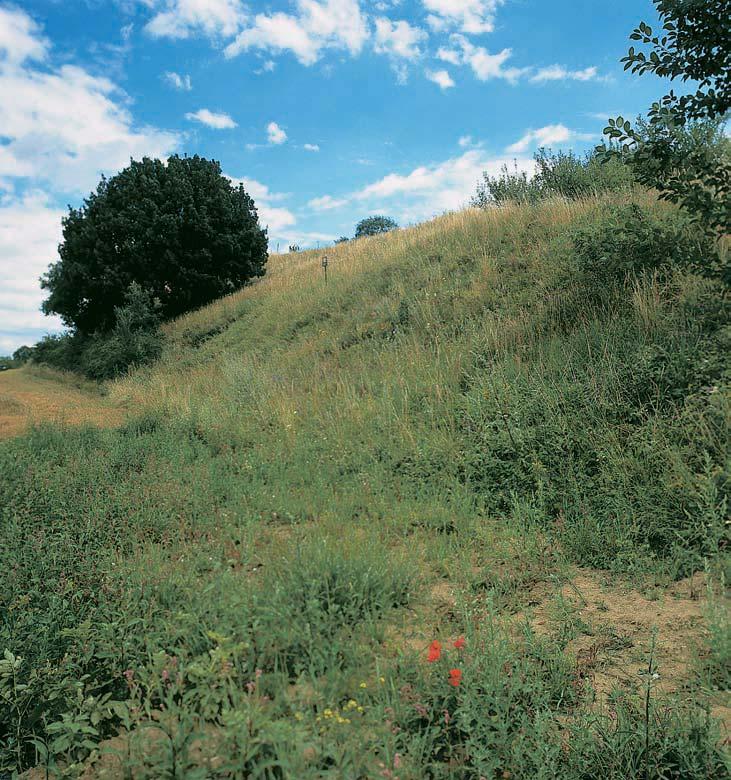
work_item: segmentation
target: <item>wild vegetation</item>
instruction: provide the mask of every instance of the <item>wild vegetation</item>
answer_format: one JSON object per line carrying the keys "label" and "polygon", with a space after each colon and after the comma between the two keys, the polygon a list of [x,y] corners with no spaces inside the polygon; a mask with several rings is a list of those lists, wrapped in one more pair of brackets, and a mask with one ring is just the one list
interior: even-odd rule
{"label": "wild vegetation", "polygon": [[260,228],[254,203],[241,184],[235,185],[222,174],[219,163],[196,156],[182,158],[174,154],[166,162],[147,158],[134,162],[110,179],[104,178],[79,209],[70,208],[63,220],[63,240],[59,248],[60,258],[41,279],[41,286],[49,292],[42,311],[60,315],[69,330],[63,335],[44,338],[32,351],[31,359],[60,369],[78,371],[93,379],[108,379],[122,374],[131,366],[146,363],[158,356],[161,342],[156,329],[160,322],[201,306],[263,275],[268,255],[266,231]]}
{"label": "wild vegetation", "polygon": [[[694,99],[667,98],[648,120],[649,137],[616,120],[607,133],[624,146],[584,157],[539,151],[535,179],[508,170],[480,185],[473,208],[407,230],[385,231],[329,249],[329,282],[321,274],[321,254],[292,246],[290,256],[273,257],[267,277],[201,309],[161,324],[160,300],[134,278],[121,291],[103,343],[74,353],[73,337],[36,346],[32,357],[61,350],[93,377],[110,365],[148,362],[106,386],[110,408],[126,411],[126,422],[113,428],[40,424],[0,445],[0,772],[28,777],[505,779],[618,780],[719,780],[729,777],[730,651],[728,621],[731,353],[728,247],[712,177],[730,148],[714,123],[723,112],[724,20],[702,3],[656,0],[668,34],[658,39],[644,23],[634,35],[657,49],[646,60],[630,51],[629,67],[701,79]],[[714,146],[681,169],[671,161],[701,141]],[[633,187],[631,179],[658,187],[660,195]],[[34,366],[7,374],[27,379]]]}
{"label": "wild vegetation", "polygon": [[[0,447],[2,542],[0,549],[0,723],[0,765],[8,772],[37,767],[53,776],[322,778],[726,778],[729,769],[723,746],[728,681],[727,556],[729,377],[729,305],[720,283],[692,272],[707,253],[724,252],[678,211],[642,192],[467,211],[330,250],[330,279],[325,286],[316,251],[272,258],[264,280],[163,326],[160,358],[110,386],[110,401],[129,409],[121,428],[39,426]],[[617,594],[631,587],[631,622],[617,609]],[[653,640],[652,615],[664,610],[669,621]],[[693,616],[686,632],[674,608]]]}

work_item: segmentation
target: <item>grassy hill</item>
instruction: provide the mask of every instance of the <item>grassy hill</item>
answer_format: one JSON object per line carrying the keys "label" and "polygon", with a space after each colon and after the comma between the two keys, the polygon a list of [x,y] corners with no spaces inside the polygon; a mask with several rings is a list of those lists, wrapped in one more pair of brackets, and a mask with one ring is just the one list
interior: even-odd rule
{"label": "grassy hill", "polygon": [[678,213],[642,194],[450,214],[418,227],[330,248],[328,282],[323,277],[320,251],[272,257],[264,280],[166,326],[163,357],[109,387],[110,402],[129,411],[120,428],[41,426],[0,446],[2,540],[0,554],[0,725],[0,768],[50,767],[55,772],[91,777],[434,778],[727,778],[730,642],[726,602],[729,387],[729,304],[712,283],[677,269],[674,257],[698,251],[697,239],[677,229]]}

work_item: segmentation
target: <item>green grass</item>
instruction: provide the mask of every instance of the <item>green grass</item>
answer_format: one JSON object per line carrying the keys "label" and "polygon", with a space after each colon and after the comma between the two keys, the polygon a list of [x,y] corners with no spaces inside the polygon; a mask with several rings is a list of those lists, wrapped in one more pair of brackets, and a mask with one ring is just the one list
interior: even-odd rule
{"label": "green grass", "polygon": [[[0,772],[45,765],[56,775],[76,776],[94,760],[118,777],[407,778],[725,778],[715,722],[705,715],[703,686],[681,701],[622,699],[605,713],[595,709],[566,648],[583,625],[564,608],[563,629],[545,636],[515,629],[512,616],[527,606],[536,590],[565,580],[576,563],[660,585],[702,569],[723,548],[729,470],[728,311],[714,286],[648,255],[637,259],[639,274],[625,279],[626,257],[600,286],[581,264],[588,230],[607,238],[621,203],[605,199],[457,213],[406,231],[336,247],[325,286],[316,252],[273,258],[265,280],[166,326],[161,360],[109,387],[109,398],[136,411],[119,430],[44,426],[0,445],[0,652]],[[680,219],[671,208],[634,196],[655,231]],[[426,664],[425,647],[437,635],[445,645],[462,633],[468,645]],[[712,629],[713,657],[723,664],[722,630]],[[459,688],[447,684],[452,662],[464,673]]]}

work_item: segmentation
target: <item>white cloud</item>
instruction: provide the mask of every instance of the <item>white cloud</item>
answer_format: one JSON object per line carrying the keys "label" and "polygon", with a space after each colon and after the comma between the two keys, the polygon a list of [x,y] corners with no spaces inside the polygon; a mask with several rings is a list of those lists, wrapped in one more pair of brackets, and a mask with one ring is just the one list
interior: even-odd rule
{"label": "white cloud", "polygon": [[323,50],[328,48],[343,49],[354,55],[360,52],[369,34],[367,23],[357,0],[296,0],[297,15],[279,12],[271,14],[257,14],[252,22],[237,35],[236,39],[224,49],[225,55],[230,58],[250,49],[254,48],[277,53],[291,51],[303,65],[312,65],[319,59]]}
{"label": "white cloud", "polygon": [[459,138],[458,143],[459,147],[465,148],[469,147],[473,145],[472,136],[466,135]]}
{"label": "white cloud", "polygon": [[242,184],[247,193],[254,199],[259,216],[260,224],[269,229],[270,246],[274,239],[282,237],[281,233],[297,223],[296,217],[289,209],[279,206],[271,205],[287,198],[285,193],[274,193],[270,191],[267,185],[250,178],[236,178],[227,175],[235,186]]}
{"label": "white cloud", "polygon": [[[392,173],[356,191],[341,197],[326,195],[311,199],[307,205],[315,211],[327,211],[354,205],[360,210],[367,209],[373,213],[384,212],[396,217],[403,223],[415,222],[430,218],[445,211],[457,210],[467,205],[484,171],[492,175],[498,175],[503,165],[513,166],[514,158],[505,156],[491,158],[482,149],[473,148],[457,156],[438,163],[418,167],[406,174]],[[531,158],[518,157],[515,163],[519,169],[532,174],[536,165]]]}
{"label": "white cloud", "polygon": [[50,205],[47,195],[33,191],[22,198],[7,198],[0,200],[0,352],[11,352],[23,343],[36,341],[47,329],[52,331],[61,329],[61,320],[56,317],[45,317],[40,311],[40,304],[45,296],[38,282],[40,275],[45,272],[49,263],[58,260],[56,248],[61,238],[61,225],[62,211]]}
{"label": "white cloud", "polygon": [[426,20],[435,31],[443,31],[447,29],[457,29],[469,34],[481,34],[493,31],[495,13],[502,0],[423,0],[424,7],[430,13]]}
{"label": "white cloud", "polygon": [[190,112],[185,114],[186,119],[199,122],[209,127],[216,129],[231,129],[237,126],[236,122],[226,113],[216,113],[204,108],[194,112]]}
{"label": "white cloud", "polygon": [[576,132],[561,124],[554,124],[527,131],[519,140],[507,147],[506,152],[511,153],[523,153],[531,147],[546,147],[557,144],[564,144],[570,141],[589,141],[595,139],[595,135]]}
{"label": "white cloud", "polygon": [[320,148],[318,144],[314,144],[306,143],[303,145],[303,149],[307,151],[315,152],[319,152]]}
{"label": "white cloud", "polygon": [[375,23],[374,52],[407,60],[414,60],[421,56],[420,44],[428,38],[428,34],[420,28],[411,25],[403,20],[394,22],[384,17],[377,17]]}
{"label": "white cloud", "polygon": [[539,69],[529,80],[533,82],[542,82],[560,80],[569,80],[588,81],[597,79],[597,68],[593,66],[580,70],[570,70],[561,65],[557,64]]}
{"label": "white cloud", "polygon": [[472,69],[477,79],[481,81],[485,81],[495,78],[501,78],[514,83],[529,70],[511,67],[507,68],[503,66],[512,55],[512,49],[506,48],[495,54],[491,54],[487,49],[475,45],[462,35],[455,34],[450,37],[451,48],[441,47],[436,54],[439,59],[455,64],[467,65]]}
{"label": "white cloud", "polygon": [[249,195],[254,199],[261,225],[268,228],[268,234],[270,251],[276,251],[278,245],[284,251],[289,244],[296,244],[303,247],[330,242],[336,237],[330,234],[303,231],[296,228],[297,218],[290,210],[281,206],[272,205],[288,198],[288,193],[272,193],[267,185],[250,178],[237,178],[228,176],[234,185],[242,184]]}
{"label": "white cloud", "polygon": [[437,58],[454,65],[459,65],[463,64],[461,52],[444,47],[440,47],[437,52]]}
{"label": "white cloud", "polygon": [[163,79],[174,88],[181,91],[190,91],[192,88],[191,77],[187,74],[181,75],[175,72],[168,71],[163,74]]}
{"label": "white cloud", "polygon": [[46,58],[49,47],[48,41],[41,34],[39,26],[28,14],[21,10],[10,7],[0,7],[0,60],[18,65],[28,60],[42,61]]}
{"label": "white cloud", "polygon": [[426,70],[425,73],[426,78],[435,83],[443,90],[456,86],[454,81],[446,70],[440,70],[436,71]]}
{"label": "white cloud", "polygon": [[325,211],[340,208],[348,203],[348,199],[336,199],[329,195],[325,195],[317,198],[311,199],[307,205],[315,211]]}
{"label": "white cloud", "polygon": [[[31,60],[22,52],[35,52],[39,57],[47,45],[40,38],[37,46],[27,39],[14,51],[13,58],[0,58],[0,104],[2,111],[0,130],[5,142],[0,146],[0,177],[25,177],[50,183],[54,188],[69,192],[85,192],[95,185],[101,172],[115,172],[126,165],[131,157],[151,156],[164,158],[175,149],[179,141],[177,134],[149,127],[135,127],[131,115],[123,103],[127,97],[110,79],[91,75],[79,66],[65,65],[53,71],[41,70],[20,59]],[[29,21],[23,28],[40,35],[38,29]]]}
{"label": "white cloud", "polygon": [[276,122],[272,121],[267,126],[267,134],[268,142],[273,145],[279,145],[284,143],[287,139],[287,134]]}
{"label": "white cloud", "polygon": [[[405,175],[392,173],[354,193],[350,196],[351,200],[367,204],[375,211],[387,210],[404,222],[423,220],[445,211],[455,210],[464,207],[474,192],[484,170],[495,176],[504,164],[512,164],[512,157],[489,158],[481,149],[472,149],[440,163],[419,167]],[[520,170],[533,171],[534,163],[531,159],[517,158],[517,165]]]}
{"label": "white cloud", "polygon": [[198,31],[209,37],[230,37],[240,29],[245,19],[245,13],[239,0],[167,0],[164,10],[156,14],[144,28],[153,37],[186,38]]}

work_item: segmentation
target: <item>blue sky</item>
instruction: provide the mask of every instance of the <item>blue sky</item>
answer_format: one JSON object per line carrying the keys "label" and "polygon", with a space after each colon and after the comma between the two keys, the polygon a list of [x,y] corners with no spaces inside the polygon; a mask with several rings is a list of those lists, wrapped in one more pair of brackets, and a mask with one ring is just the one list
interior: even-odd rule
{"label": "blue sky", "polygon": [[226,175],[244,181],[270,231],[270,248],[325,245],[340,235],[351,236],[358,219],[383,212],[405,226],[466,204],[483,170],[497,171],[507,160],[529,169],[536,147],[587,149],[598,141],[607,115],[640,113],[663,92],[659,81],[623,74],[619,59],[628,47],[628,35],[639,20],[656,21],[650,0],[598,2],[515,0],[274,0],[270,3],[231,0],[27,0],[15,5],[0,1],[0,354],[59,329],[59,321],[41,315],[38,277],[55,258],[66,204],[78,205],[103,173],[115,173],[133,157],[196,153],[219,160]]}

